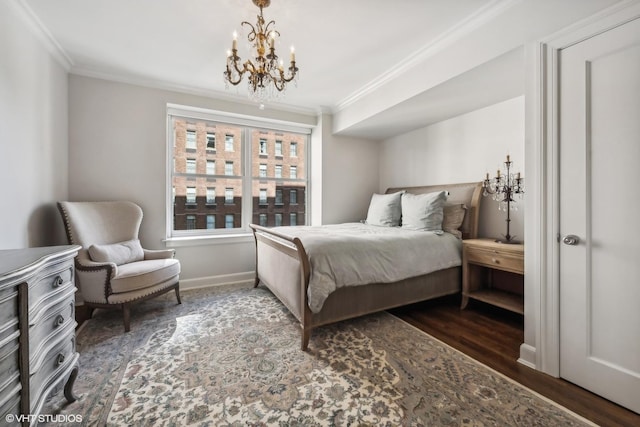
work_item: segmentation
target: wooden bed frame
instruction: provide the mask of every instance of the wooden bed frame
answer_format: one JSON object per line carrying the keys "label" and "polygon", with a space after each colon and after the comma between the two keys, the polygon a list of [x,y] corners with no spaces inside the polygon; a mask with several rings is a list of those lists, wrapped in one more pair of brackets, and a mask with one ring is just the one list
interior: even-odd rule
{"label": "wooden bed frame", "polygon": [[[460,292],[461,288],[461,267],[455,267],[408,279],[393,283],[382,284],[378,283],[351,287],[340,287],[328,297],[319,313],[314,313],[309,309],[307,295],[310,273],[309,260],[302,242],[297,238],[292,238],[279,233],[275,230],[251,224],[256,242],[256,270],[255,287],[262,283],[270,289],[299,321],[302,329],[301,350],[307,350],[312,330],[317,327],[379,311]],[[480,183],[455,184],[388,189],[387,193],[403,190],[415,194],[421,194],[444,190],[449,192],[447,204],[462,203],[466,205],[467,211],[461,230],[464,239],[477,237],[479,210],[482,188]]]}

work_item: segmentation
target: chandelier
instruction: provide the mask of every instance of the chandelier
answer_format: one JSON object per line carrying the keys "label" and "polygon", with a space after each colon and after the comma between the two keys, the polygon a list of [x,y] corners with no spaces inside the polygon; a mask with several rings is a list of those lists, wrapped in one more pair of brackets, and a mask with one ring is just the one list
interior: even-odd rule
{"label": "chandelier", "polygon": [[516,195],[522,198],[524,193],[524,179],[519,171],[517,174],[511,173],[512,162],[508,154],[504,163],[505,169],[503,174],[499,168],[495,177],[490,179],[488,172],[482,184],[483,188],[483,196],[492,195],[493,200],[499,202],[498,209],[506,212],[507,216],[506,221],[506,235],[503,235],[504,239],[497,239],[496,242],[505,243],[518,243],[510,233],[510,210],[517,210],[514,197]]}
{"label": "chandelier", "polygon": [[251,0],[260,10],[255,28],[250,22],[243,21],[240,25],[249,27],[250,31],[247,37],[250,44],[253,49],[253,58],[246,60],[243,64],[237,53],[237,33],[234,32],[231,50],[227,52],[227,58],[226,69],[223,73],[227,89],[230,82],[234,86],[240,83],[244,74],[248,72],[248,80],[249,98],[258,102],[276,98],[286,89],[286,84],[292,81],[297,84],[298,68],[296,67],[295,54],[293,47],[291,49],[290,64],[288,68],[288,73],[285,73],[284,64],[275,52],[275,42],[280,33],[271,27],[276,23],[272,20],[265,24],[265,20],[263,16],[263,9],[269,6],[271,0]]}

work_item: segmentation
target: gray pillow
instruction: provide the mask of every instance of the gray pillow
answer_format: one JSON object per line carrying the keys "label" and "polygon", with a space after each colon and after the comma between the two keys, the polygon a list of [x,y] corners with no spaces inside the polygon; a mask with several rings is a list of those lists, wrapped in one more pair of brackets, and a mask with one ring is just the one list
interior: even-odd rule
{"label": "gray pillow", "polygon": [[132,262],[144,260],[144,252],[138,239],[131,240],[107,245],[91,245],[88,249],[89,254],[91,259],[96,262],[111,262],[117,265],[126,264]]}
{"label": "gray pillow", "polygon": [[447,191],[442,191],[418,195],[407,193],[403,194],[401,199],[402,219],[402,228],[413,230],[430,231],[442,231],[443,211],[443,207],[447,197]]}
{"label": "gray pillow", "polygon": [[442,227],[443,231],[448,232],[454,235],[459,239],[462,239],[462,232],[459,230],[462,225],[463,224],[467,209],[464,204],[446,204],[443,208],[443,218]]}
{"label": "gray pillow", "polygon": [[401,206],[401,198],[404,191],[388,194],[373,194],[370,203],[367,215],[366,223],[371,225],[386,226],[391,227],[400,225],[401,215],[402,215]]}

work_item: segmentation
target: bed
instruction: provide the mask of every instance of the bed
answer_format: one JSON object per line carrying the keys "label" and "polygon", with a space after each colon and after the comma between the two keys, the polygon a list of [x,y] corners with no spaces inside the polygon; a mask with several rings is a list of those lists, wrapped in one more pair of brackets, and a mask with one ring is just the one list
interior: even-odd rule
{"label": "bed", "polygon": [[[300,323],[301,329],[301,350],[307,350],[312,330],[321,326],[375,312],[460,292],[461,288],[461,267],[458,265],[392,282],[383,282],[376,280],[357,286],[339,286],[325,297],[319,310],[317,301],[312,301],[313,311],[310,306],[310,295],[309,286],[312,275],[311,263],[303,241],[309,238],[297,236],[289,227],[266,228],[251,223],[256,245],[256,268],[255,287],[262,283],[284,304]],[[446,204],[450,206],[464,206],[466,212],[457,234],[464,239],[477,237],[480,198],[482,190],[481,183],[463,183],[442,185],[399,188],[389,188],[385,194],[393,194],[401,191],[415,195],[428,194],[444,190],[448,192]],[[450,241],[450,236],[443,240]]]}

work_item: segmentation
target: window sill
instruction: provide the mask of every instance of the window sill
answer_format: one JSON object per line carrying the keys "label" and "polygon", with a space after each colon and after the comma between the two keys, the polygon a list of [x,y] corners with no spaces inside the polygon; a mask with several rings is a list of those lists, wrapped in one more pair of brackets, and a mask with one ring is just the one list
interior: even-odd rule
{"label": "window sill", "polygon": [[171,237],[163,240],[167,248],[173,248],[216,245],[225,244],[250,243],[254,243],[254,238],[252,233],[239,231],[238,233],[229,234],[213,235],[188,236],[176,237]]}

